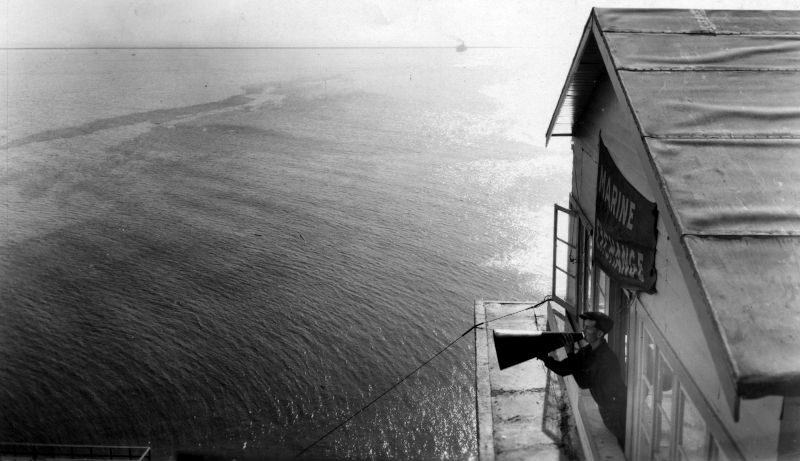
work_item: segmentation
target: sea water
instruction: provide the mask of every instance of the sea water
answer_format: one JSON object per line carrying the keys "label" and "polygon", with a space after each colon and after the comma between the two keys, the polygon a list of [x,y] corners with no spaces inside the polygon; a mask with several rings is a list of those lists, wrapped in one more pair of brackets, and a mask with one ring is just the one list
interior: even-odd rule
{"label": "sea water", "polygon": [[[551,107],[536,107],[535,64],[527,61],[524,50],[471,49],[461,54],[449,49],[115,49],[107,50],[3,50],[2,211],[0,253],[0,440],[8,442],[151,445],[156,459],[187,451],[258,457],[292,456],[315,442],[308,454],[332,458],[469,458],[476,454],[473,338],[469,334],[396,387],[392,387],[472,325],[474,299],[540,300],[549,290],[553,202],[565,202],[569,181],[569,154],[538,148],[530,119]],[[347,424],[318,439],[357,413]]]}

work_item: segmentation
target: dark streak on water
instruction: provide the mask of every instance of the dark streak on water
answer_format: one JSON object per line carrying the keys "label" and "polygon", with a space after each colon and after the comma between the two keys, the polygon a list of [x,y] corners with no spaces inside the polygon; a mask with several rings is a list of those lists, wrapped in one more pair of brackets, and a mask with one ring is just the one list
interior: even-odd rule
{"label": "dark streak on water", "polygon": [[158,124],[172,121],[182,116],[193,115],[204,112],[240,106],[254,100],[247,95],[260,92],[252,90],[243,95],[236,95],[221,101],[194,105],[129,114],[122,116],[95,120],[81,125],[53,130],[49,130],[21,138],[7,144],[6,148],[13,148],[36,142],[44,142],[87,135],[103,130],[141,123],[149,123]]}

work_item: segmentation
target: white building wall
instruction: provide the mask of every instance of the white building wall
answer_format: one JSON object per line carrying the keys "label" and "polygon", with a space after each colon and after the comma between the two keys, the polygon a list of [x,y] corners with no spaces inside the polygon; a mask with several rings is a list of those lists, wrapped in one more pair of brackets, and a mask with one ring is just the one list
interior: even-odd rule
{"label": "white building wall", "polygon": [[[740,423],[733,422],[733,413],[722,392],[718,373],[690,297],[688,288],[678,265],[675,251],[664,227],[665,210],[659,205],[659,213],[656,264],[658,275],[655,295],[641,294],[640,301],[689,374],[685,379],[692,379],[732,437],[736,440],[746,459],[775,459],[780,423],[781,397],[772,397],[755,400],[742,401]],[[625,178],[650,201],[657,201],[656,191],[652,187],[644,169],[650,167],[635,123],[629,111],[615,96],[611,83],[606,79],[598,85],[592,100],[584,113],[573,142],[573,193],[589,220],[593,223],[596,190],[599,133]]]}

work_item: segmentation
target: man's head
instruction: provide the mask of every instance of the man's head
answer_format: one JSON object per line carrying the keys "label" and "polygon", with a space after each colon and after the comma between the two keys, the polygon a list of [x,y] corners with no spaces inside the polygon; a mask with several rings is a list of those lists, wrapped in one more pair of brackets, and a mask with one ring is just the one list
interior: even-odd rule
{"label": "man's head", "polygon": [[583,331],[586,342],[593,343],[601,338],[613,328],[613,320],[606,314],[599,312],[586,312],[579,316],[583,321]]}

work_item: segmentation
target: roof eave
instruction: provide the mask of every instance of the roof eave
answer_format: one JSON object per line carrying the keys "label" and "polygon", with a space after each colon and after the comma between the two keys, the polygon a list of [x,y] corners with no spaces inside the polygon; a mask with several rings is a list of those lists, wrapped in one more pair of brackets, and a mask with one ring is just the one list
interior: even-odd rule
{"label": "roof eave", "polygon": [[559,98],[549,124],[546,134],[546,146],[552,136],[572,136],[571,132],[553,134],[557,121],[561,116],[561,112],[568,95],[570,87],[583,60],[586,47],[592,37],[593,29],[592,25],[594,21],[594,14],[590,14],[589,18],[586,23],[585,27],[571,64],[570,69],[566,78]]}

